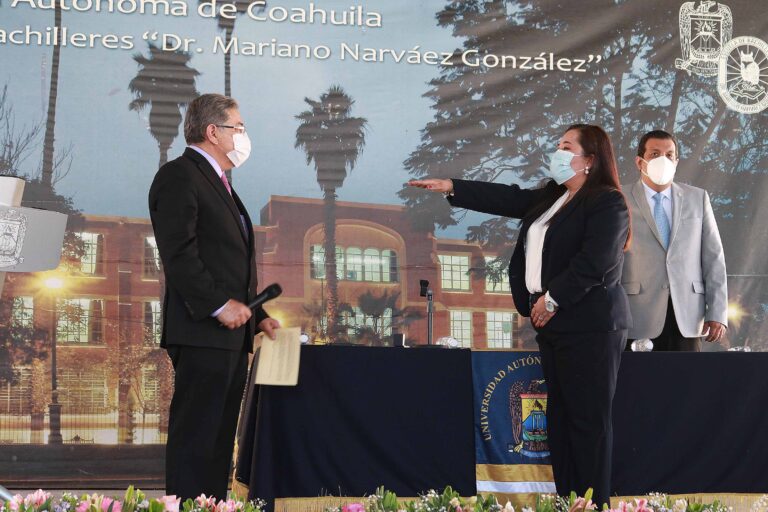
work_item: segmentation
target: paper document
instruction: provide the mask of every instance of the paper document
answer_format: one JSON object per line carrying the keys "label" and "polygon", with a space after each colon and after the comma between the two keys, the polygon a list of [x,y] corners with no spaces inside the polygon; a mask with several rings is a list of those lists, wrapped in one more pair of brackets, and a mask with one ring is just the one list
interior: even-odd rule
{"label": "paper document", "polygon": [[261,340],[255,380],[255,384],[266,385],[297,386],[299,368],[301,343],[300,342],[300,327],[294,328],[280,328],[276,330],[277,339],[273,340],[265,335],[261,336]]}

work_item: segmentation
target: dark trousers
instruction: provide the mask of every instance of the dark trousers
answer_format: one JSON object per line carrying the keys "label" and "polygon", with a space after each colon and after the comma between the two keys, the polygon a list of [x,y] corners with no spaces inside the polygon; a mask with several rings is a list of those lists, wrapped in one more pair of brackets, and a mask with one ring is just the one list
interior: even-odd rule
{"label": "dark trousers", "polygon": [[613,436],[612,429],[612,406],[621,354],[626,342],[627,330],[610,332],[580,333],[557,335],[538,334],[536,338],[539,346],[548,395],[547,408],[547,430],[554,478],[558,494],[565,496],[574,491],[582,497],[589,487],[593,489],[593,500],[601,510],[603,503],[609,503]]}
{"label": "dark trousers", "polygon": [[[677,351],[700,352],[701,348],[700,338],[687,338],[683,336],[679,329],[674,312],[672,302],[670,297],[669,301],[664,326],[661,333],[658,337],[652,339],[653,345],[653,351]],[[626,350],[631,350],[631,343],[635,340],[629,339],[626,346]]]}
{"label": "dark trousers", "polygon": [[166,494],[180,496],[184,500],[204,494],[218,498],[226,498],[238,416],[247,375],[248,355],[247,351],[229,351],[210,348],[172,345],[167,348],[175,370],[174,392],[170,407],[169,428],[166,450]]}

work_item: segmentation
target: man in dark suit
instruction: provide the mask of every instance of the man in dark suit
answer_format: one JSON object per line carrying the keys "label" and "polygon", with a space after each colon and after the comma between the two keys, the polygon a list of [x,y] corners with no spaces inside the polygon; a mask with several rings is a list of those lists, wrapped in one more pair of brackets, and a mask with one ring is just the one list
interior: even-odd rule
{"label": "man in dark suit", "polygon": [[167,349],[175,370],[175,387],[170,409],[169,430],[166,451],[166,494],[192,498],[202,494],[225,499],[235,436],[237,418],[246,379],[248,360],[254,334],[262,331],[274,338],[278,323],[259,306],[252,312],[246,305],[258,293],[253,231],[249,214],[228,182],[225,172],[242,164],[250,153],[250,144],[235,100],[218,94],[206,94],[191,102],[185,115],[184,132],[188,146],[182,156],[162,166],[156,175],[149,192],[149,211],[165,276],[165,289],[161,346]]}

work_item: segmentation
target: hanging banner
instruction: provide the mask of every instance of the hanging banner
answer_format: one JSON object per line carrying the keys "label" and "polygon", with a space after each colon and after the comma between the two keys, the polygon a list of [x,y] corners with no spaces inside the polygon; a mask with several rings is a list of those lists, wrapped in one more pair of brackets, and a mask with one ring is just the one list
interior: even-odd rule
{"label": "hanging banner", "polygon": [[498,494],[555,493],[555,489],[549,457],[546,416],[547,401],[546,384],[543,377],[539,352],[491,352],[475,351],[472,356],[475,417],[475,434],[477,491]]}

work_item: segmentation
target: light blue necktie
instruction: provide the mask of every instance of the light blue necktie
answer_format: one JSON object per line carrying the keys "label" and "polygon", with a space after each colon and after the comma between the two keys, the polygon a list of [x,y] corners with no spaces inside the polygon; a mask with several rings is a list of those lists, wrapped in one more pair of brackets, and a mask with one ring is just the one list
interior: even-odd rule
{"label": "light blue necktie", "polygon": [[660,193],[656,193],[653,197],[655,204],[653,214],[664,248],[667,249],[669,244],[670,234],[670,227],[669,220],[663,208],[662,201],[664,196]]}

